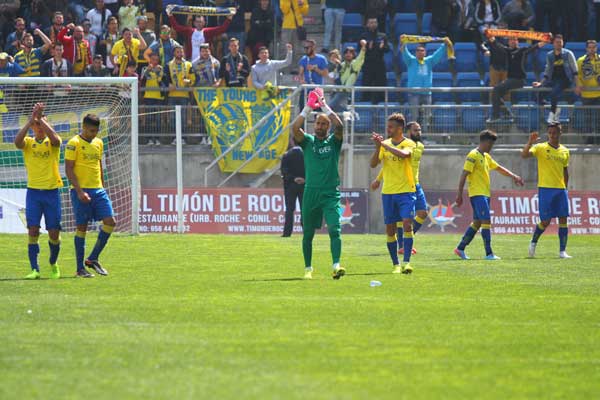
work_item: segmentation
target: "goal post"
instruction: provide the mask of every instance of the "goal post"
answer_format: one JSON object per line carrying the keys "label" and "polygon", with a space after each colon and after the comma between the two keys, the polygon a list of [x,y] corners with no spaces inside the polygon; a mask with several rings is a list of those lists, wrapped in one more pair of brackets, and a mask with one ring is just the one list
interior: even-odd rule
{"label": "goal post", "polygon": [[[74,220],[68,193],[68,183],[64,168],[64,147],[69,139],[80,132],[82,119],[88,113],[98,114],[101,121],[98,137],[104,142],[104,152],[102,162],[106,189],[112,201],[117,221],[117,231],[138,234],[138,221],[140,198],[140,184],[138,146],[138,83],[135,77],[128,78],[40,77],[14,78],[0,77],[0,232],[26,232],[24,219],[26,176],[22,153],[13,143],[15,136],[28,119],[35,103],[42,102],[46,105],[45,113],[50,123],[61,137],[63,143],[61,147],[60,170],[65,186],[61,191],[61,201],[63,212],[62,224],[64,230],[74,230]],[[23,226],[16,226],[4,217],[10,213],[19,215]]]}

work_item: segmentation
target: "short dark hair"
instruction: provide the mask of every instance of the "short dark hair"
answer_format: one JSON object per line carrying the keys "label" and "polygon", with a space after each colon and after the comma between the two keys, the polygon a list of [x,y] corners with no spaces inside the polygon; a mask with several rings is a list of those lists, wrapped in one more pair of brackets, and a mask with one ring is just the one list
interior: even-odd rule
{"label": "short dark hair", "polygon": [[124,35],[125,32],[131,32],[131,30],[127,27],[126,27],[122,29],[121,34],[122,35]]}
{"label": "short dark hair", "polygon": [[356,50],[355,47],[351,46],[347,46],[344,50],[343,54],[345,54],[349,52],[353,52],[351,53],[356,54]]}
{"label": "short dark hair", "polygon": [[57,41],[51,45],[53,49],[57,47],[63,47],[64,49],[64,46],[62,42],[58,41]]}
{"label": "short dark hair", "polygon": [[268,48],[264,46],[262,46],[258,49],[258,53],[262,52],[264,50],[268,51]]}
{"label": "short dark hair", "polygon": [[489,141],[495,142],[497,139],[497,134],[493,131],[489,129],[484,129],[486,130],[481,131],[479,137],[480,138],[480,142]]}
{"label": "short dark hair", "polygon": [[563,39],[563,35],[561,34],[556,34],[555,36],[554,34],[552,41],[553,39],[553,42],[558,39],[564,40]]}
{"label": "short dark hair", "polygon": [[314,46],[315,44],[316,46],[316,41],[312,39],[305,39],[304,42],[312,43],[310,44]]}
{"label": "short dark hair", "polygon": [[405,118],[403,114],[401,113],[393,113],[388,117],[388,121],[393,121],[400,125],[403,129],[405,126]]}
{"label": "short dark hair", "polygon": [[93,60],[99,59],[99,60],[103,61],[103,56],[100,54],[96,54],[95,56],[94,54]]}
{"label": "short dark hair", "polygon": [[412,128],[413,126],[418,124],[418,122],[416,121],[411,121],[406,124],[406,129],[408,130]]}
{"label": "short dark hair", "polygon": [[421,43],[417,45],[416,50],[423,48],[421,49],[426,50],[426,47],[422,44]]}
{"label": "short dark hair", "polygon": [[591,40],[587,40],[586,43],[586,47],[591,44],[596,45],[597,45],[597,44],[596,40],[590,39]]}
{"label": "short dark hair", "polygon": [[209,49],[210,51],[210,45],[207,43],[203,43],[200,45],[200,49]]}
{"label": "short dark hair", "polygon": [[101,126],[100,125],[100,120],[98,116],[94,114],[88,114],[84,116],[83,120],[83,124],[86,125],[97,127]]}
{"label": "short dark hair", "polygon": [[235,38],[236,37],[232,37],[229,39],[229,43],[236,42],[238,42],[239,44],[239,39]]}
{"label": "short dark hair", "polygon": [[30,33],[25,33],[22,37],[21,42],[25,42],[23,41],[28,37],[32,37],[33,39],[33,35]]}
{"label": "short dark hair", "polygon": [[562,126],[560,122],[552,122],[547,125],[548,130],[552,128],[557,128],[560,134],[561,132],[562,134]]}

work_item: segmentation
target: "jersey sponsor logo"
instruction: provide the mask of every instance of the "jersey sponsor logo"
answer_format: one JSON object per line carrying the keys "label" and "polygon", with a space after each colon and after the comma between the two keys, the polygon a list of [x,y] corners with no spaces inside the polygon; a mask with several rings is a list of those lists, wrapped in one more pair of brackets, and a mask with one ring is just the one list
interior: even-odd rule
{"label": "jersey sponsor logo", "polygon": [[68,150],[75,151],[76,149],[77,148],[73,145],[67,145],[66,148]]}
{"label": "jersey sponsor logo", "polygon": [[32,154],[34,158],[48,159],[50,156],[50,151],[48,150],[44,150],[46,151],[33,151]]}
{"label": "jersey sponsor logo", "polygon": [[98,161],[101,159],[100,154],[96,153],[85,153],[82,155],[84,160],[89,161]]}
{"label": "jersey sponsor logo", "polygon": [[322,147],[316,148],[316,152],[321,155],[326,154],[332,152],[332,150],[331,146],[326,146]]}

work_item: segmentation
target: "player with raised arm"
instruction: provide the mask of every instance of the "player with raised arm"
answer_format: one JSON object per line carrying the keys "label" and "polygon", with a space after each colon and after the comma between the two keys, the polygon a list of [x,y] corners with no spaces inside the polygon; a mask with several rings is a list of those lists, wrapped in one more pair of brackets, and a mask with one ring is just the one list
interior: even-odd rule
{"label": "player with raised arm", "polygon": [[[74,242],[75,247],[77,270],[76,276],[87,278],[95,276],[87,271],[85,267],[92,269],[101,275],[108,275],[107,271],[99,264],[98,259],[116,225],[111,201],[104,188],[104,179],[102,165],[103,141],[97,137],[100,125],[100,120],[97,115],[87,114],[83,119],[81,134],[74,136],[67,144],[65,154],[65,167],[67,176],[71,184],[70,196],[75,216],[76,230]],[[89,222],[102,220],[102,226],[95,245],[88,258],[84,261],[86,231]]]}
{"label": "player with raised arm", "polygon": [[[412,140],[404,136],[405,119],[401,113],[395,113],[388,117],[387,126],[388,140],[376,133],[372,133],[372,139],[375,145],[375,149],[370,160],[370,167],[375,168],[381,161],[383,177],[382,197],[384,221],[386,225],[387,243],[388,250],[393,264],[393,273],[410,274],[414,269],[409,265],[413,246],[413,219],[415,215],[416,187],[411,162],[411,158],[416,145]],[[398,246],[397,239],[397,224],[402,220],[403,230],[404,266],[399,261],[397,251]]]}
{"label": "player with raised arm", "polygon": [[500,174],[512,178],[516,185],[523,186],[524,182],[522,178],[496,162],[489,154],[497,138],[497,133],[487,129],[480,132],[480,142],[478,147],[468,153],[460,179],[456,200],[456,204],[459,208],[463,203],[463,193],[465,182],[468,182],[468,193],[473,211],[473,220],[454,252],[457,256],[465,260],[470,259],[465,253],[465,249],[470,243],[480,228],[486,253],[485,260],[501,260],[494,253],[491,246],[491,228],[490,205],[491,190],[489,170],[497,170]]}
{"label": "player with raised arm", "polygon": [[547,126],[548,141],[543,143],[536,143],[540,135],[536,132],[532,132],[527,143],[522,150],[521,157],[526,158],[533,157],[537,158],[538,174],[538,192],[540,221],[536,226],[529,248],[529,256],[534,258],[538,240],[550,223],[552,218],[559,218],[559,258],[572,258],[566,251],[568,232],[569,201],[567,188],[569,179],[568,168],[570,156],[569,150],[559,142],[562,131],[560,123],[552,123]]}
{"label": "player with raised arm", "polygon": [[[30,119],[18,133],[14,141],[15,146],[22,150],[28,178],[26,200],[26,217],[29,241],[28,248],[29,259],[32,271],[24,279],[40,279],[40,274],[38,261],[41,218],[44,217],[49,238],[51,278],[56,279],[60,278],[60,271],[57,261],[60,249],[61,207],[59,188],[64,187],[59,170],[59,163],[61,139],[43,115],[44,103],[35,103]],[[27,135],[30,129],[35,133],[33,137]]]}
{"label": "player with raised arm", "polygon": [[[427,206],[427,202],[424,191],[420,185],[419,176],[421,158],[425,148],[422,142],[421,135],[422,131],[419,123],[415,121],[411,121],[406,126],[410,138],[415,144],[415,148],[411,157],[411,166],[413,171],[416,188],[416,197],[415,208],[416,214],[413,223],[413,235],[417,233],[420,229],[428,216]],[[397,232],[398,254],[404,254],[403,241],[403,221],[397,222]],[[381,169],[376,179],[371,184],[371,189],[375,190],[379,188],[380,182],[383,178],[383,170]],[[416,254],[416,250],[413,246],[412,255]]]}
{"label": "player with raised arm", "polygon": [[[322,90],[318,88],[309,93],[307,104],[292,124],[292,129],[295,142],[304,150],[305,176],[305,186],[302,205],[303,237],[302,243],[305,266],[304,279],[312,279],[312,243],[316,229],[321,227],[323,218],[325,218],[330,239],[330,248],[333,264],[333,279],[340,279],[347,271],[340,265],[341,249],[341,212],[338,164],[342,145],[344,129],[341,119],[331,109],[327,104]],[[325,112],[317,115],[314,126],[315,135],[307,134],[302,130],[305,120],[312,111],[320,108]],[[330,134],[332,124],[334,132]]]}

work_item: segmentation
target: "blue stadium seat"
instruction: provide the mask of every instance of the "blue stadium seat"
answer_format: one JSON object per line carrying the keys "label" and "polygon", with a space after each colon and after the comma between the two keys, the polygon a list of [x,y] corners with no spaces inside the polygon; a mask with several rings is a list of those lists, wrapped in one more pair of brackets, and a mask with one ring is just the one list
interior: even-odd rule
{"label": "blue stadium seat", "polygon": [[432,130],[435,132],[446,132],[451,133],[457,131],[457,110],[454,103],[434,103],[437,105],[447,105],[452,107],[442,108],[434,108],[432,112],[432,117],[433,123]]}
{"label": "blue stadium seat", "polygon": [[[449,65],[447,55],[443,54],[441,61],[433,67],[433,72],[449,72]],[[442,43],[427,43],[425,46],[427,56],[431,56],[438,49],[442,46]]]}
{"label": "blue stadium seat", "polygon": [[516,105],[511,109],[515,118],[515,122],[517,126],[521,131],[526,132],[530,132],[533,130],[538,130],[540,126],[540,118],[538,105],[534,102],[523,102]]}
{"label": "blue stadium seat", "polygon": [[355,123],[355,130],[359,132],[370,132],[374,129],[371,128],[372,122],[372,113],[370,109],[373,105],[369,102],[356,102],[355,104],[359,106],[370,106],[366,108],[355,108],[356,112],[358,115],[358,119]]}
{"label": "blue stadium seat", "polygon": [[396,38],[403,34],[418,34],[417,21],[417,15],[410,13],[396,13],[394,17],[394,23],[393,21],[394,29],[394,34]]}
{"label": "blue stadium seat", "polygon": [[456,60],[455,61],[455,68],[457,72],[476,72],[477,56],[477,50],[474,43],[470,42],[458,42],[454,44]]}
{"label": "blue stadium seat", "polygon": [[422,19],[422,26],[421,30],[423,35],[430,35],[431,33],[431,28],[432,14],[430,13],[424,13]]}
{"label": "blue stadium seat", "polygon": [[357,41],[364,29],[362,15],[358,13],[346,13],[344,17],[342,28],[342,41]]}
{"label": "blue stadium seat", "polygon": [[[486,124],[486,120],[489,114],[489,108],[484,108],[482,113],[481,102],[465,102],[460,110],[462,122],[462,126],[464,131],[470,133],[475,133],[479,132],[485,128]],[[475,106],[474,108],[470,108],[467,106]]]}
{"label": "blue stadium seat", "polygon": [[[457,74],[456,87],[483,87],[481,79],[479,73],[473,72],[461,72]],[[458,97],[461,102],[476,102],[482,100],[482,94],[478,93],[462,92],[463,93],[458,93]]]}
{"label": "blue stadium seat", "polygon": [[570,50],[574,53],[575,57],[576,60],[582,56],[586,54],[586,43],[584,42],[567,42],[564,47],[569,50]]}
{"label": "blue stadium seat", "polygon": [[[453,87],[453,81],[452,74],[447,72],[434,72],[433,77],[433,82],[432,87]],[[453,97],[452,93],[433,93],[432,97],[434,103],[441,102],[448,102],[453,101]]]}

